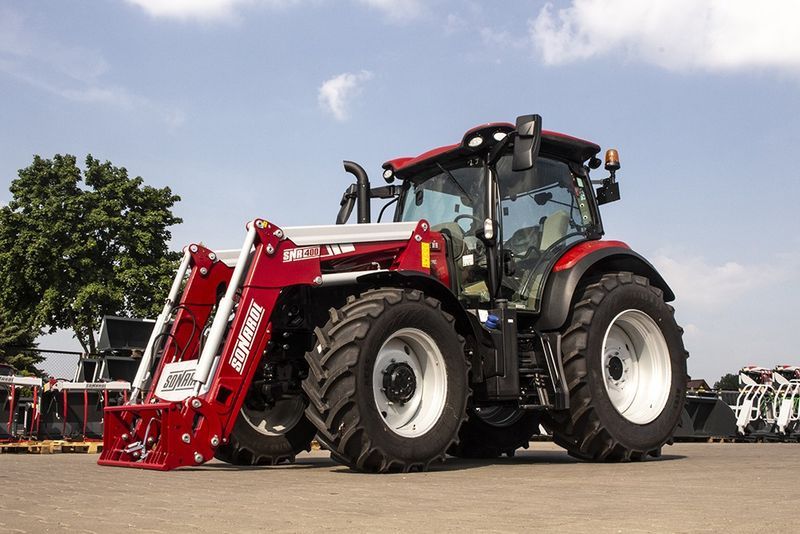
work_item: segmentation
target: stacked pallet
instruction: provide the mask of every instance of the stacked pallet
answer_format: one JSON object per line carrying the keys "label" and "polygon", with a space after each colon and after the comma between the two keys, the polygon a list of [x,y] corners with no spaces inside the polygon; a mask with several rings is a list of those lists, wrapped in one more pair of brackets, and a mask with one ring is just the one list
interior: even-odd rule
{"label": "stacked pallet", "polygon": [[0,444],[0,454],[43,454],[66,453],[81,453],[96,454],[102,452],[103,444],[98,441],[76,441],[54,440],[48,440],[44,441],[24,441],[5,443]]}

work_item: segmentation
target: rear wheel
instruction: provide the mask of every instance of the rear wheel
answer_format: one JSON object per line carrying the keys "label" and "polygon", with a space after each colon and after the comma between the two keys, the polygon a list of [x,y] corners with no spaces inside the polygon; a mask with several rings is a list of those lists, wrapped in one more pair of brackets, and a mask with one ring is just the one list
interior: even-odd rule
{"label": "rear wheel", "polygon": [[569,414],[551,415],[547,423],[553,432],[554,440],[572,455],[583,459],[613,461],[636,460],[660,454],[661,447],[671,438],[682,414],[686,387],[686,353],[682,341],[682,331],[673,318],[674,310],[663,301],[662,291],[651,286],[646,278],[628,273],[608,273],[598,281],[584,288],[582,294],[578,295],[562,340],[564,370],[570,394]]}
{"label": "rear wheel", "polygon": [[316,425],[321,439],[331,451],[332,457],[354,469],[370,472],[425,470],[432,461],[442,459],[452,443],[464,418],[468,394],[467,377],[468,369],[461,339],[455,332],[453,318],[441,309],[440,302],[418,291],[389,288],[368,291],[358,298],[352,297],[340,310],[331,310],[331,320],[317,331],[318,344],[306,357],[309,365],[309,375],[302,385],[309,398],[307,416]]}
{"label": "rear wheel", "polygon": [[469,409],[469,416],[459,432],[459,442],[447,452],[453,456],[462,458],[485,459],[496,458],[504,454],[510,457],[520,448],[527,448],[532,435],[538,433],[539,417],[536,413],[522,410],[513,406],[486,406]]}

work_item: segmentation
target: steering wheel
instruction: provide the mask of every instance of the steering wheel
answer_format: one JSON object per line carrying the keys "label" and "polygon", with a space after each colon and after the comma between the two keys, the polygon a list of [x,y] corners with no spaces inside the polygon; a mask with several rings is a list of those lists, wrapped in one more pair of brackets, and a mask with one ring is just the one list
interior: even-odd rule
{"label": "steering wheel", "polygon": [[470,214],[459,214],[454,218],[453,222],[457,223],[461,220],[468,219],[472,220],[474,224],[470,226],[470,228],[463,232],[466,234],[469,233],[472,228],[476,228],[476,226],[482,224],[482,220],[475,216]]}

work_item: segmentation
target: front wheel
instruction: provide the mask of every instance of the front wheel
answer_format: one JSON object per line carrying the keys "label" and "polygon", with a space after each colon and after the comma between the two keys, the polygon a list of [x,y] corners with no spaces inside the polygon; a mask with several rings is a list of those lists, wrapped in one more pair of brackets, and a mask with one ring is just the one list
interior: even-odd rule
{"label": "front wheel", "polygon": [[[252,381],[231,433],[227,440],[218,447],[215,457],[227,463],[238,465],[274,465],[282,463],[292,463],[299,452],[311,450],[311,444],[317,430],[305,416],[306,399],[299,390],[299,379],[305,375],[303,366],[288,360],[279,360],[270,355],[260,367],[260,372]],[[265,389],[265,385],[283,386]],[[276,381],[275,376],[289,378]],[[281,391],[277,396],[271,391]]]}
{"label": "front wheel", "polygon": [[331,311],[331,320],[317,332],[317,345],[306,357],[309,367],[309,377],[302,383],[310,403],[305,413],[318,429],[320,438],[330,450],[333,458],[356,470],[374,472],[425,470],[433,460],[444,459],[445,453],[456,439],[459,428],[464,419],[468,394],[467,376],[468,370],[462,340],[455,331],[453,317],[442,310],[440,302],[416,290],[388,288],[367,291],[358,298],[353,297],[340,309]]}
{"label": "front wheel", "polygon": [[672,307],[665,303],[661,291],[650,285],[646,278],[624,272],[606,274],[595,283],[586,286],[577,298],[562,339],[564,371],[570,394],[569,414],[551,415],[546,423],[553,432],[554,441],[565,448],[571,455],[588,460],[620,461],[641,459],[660,454],[661,447],[671,438],[681,418],[686,388],[686,353],[682,340],[682,331],[675,321]]}
{"label": "front wheel", "polygon": [[298,453],[311,450],[311,444],[317,429],[304,417],[305,401],[299,396],[279,400],[274,405],[260,409],[255,409],[243,405],[230,436],[226,442],[220,445],[216,452],[215,458],[234,465],[276,465],[282,463],[293,463]]}

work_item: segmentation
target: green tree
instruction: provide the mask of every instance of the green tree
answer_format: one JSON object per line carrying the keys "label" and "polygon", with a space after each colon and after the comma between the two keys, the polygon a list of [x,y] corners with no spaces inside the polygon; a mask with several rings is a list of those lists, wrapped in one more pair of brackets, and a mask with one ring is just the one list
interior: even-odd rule
{"label": "green tree", "polygon": [[9,364],[24,374],[37,375],[40,371],[35,367],[44,359],[37,352],[24,350],[33,347],[37,331],[29,325],[25,324],[14,317],[5,309],[0,309],[0,363]]}
{"label": "green tree", "polygon": [[720,378],[713,386],[715,390],[725,390],[734,391],[739,389],[739,383],[738,374],[727,373]]}
{"label": "green tree", "polygon": [[168,228],[183,221],[172,214],[172,208],[179,199],[168,187],[158,188],[144,185],[141,177],[130,178],[126,169],[87,156],[83,174],[72,155],[56,155],[51,160],[35,156],[31,165],[21,170],[11,185],[12,201],[0,210],[0,306],[25,318],[36,329],[51,333],[58,329],[71,329],[86,352],[96,352],[95,335],[102,316],[108,314],[146,316],[157,314],[171,281],[179,254],[168,250],[167,244],[171,236]]}

